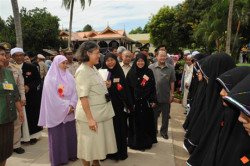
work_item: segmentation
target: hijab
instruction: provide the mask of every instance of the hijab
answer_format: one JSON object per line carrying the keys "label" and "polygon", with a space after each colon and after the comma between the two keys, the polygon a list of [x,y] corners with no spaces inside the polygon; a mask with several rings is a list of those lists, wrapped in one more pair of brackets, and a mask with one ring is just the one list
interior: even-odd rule
{"label": "hijab", "polygon": [[[243,127],[243,125],[236,119],[236,124],[235,122],[234,127],[232,130],[232,134],[227,138],[228,142],[223,154],[223,156],[219,158],[218,166],[231,165],[249,165],[249,162],[243,163],[247,160],[249,161],[250,155],[250,141],[249,136]],[[250,117],[250,106],[249,108],[250,102],[250,75],[246,68],[243,69],[245,69],[244,73],[249,75],[245,75],[245,78],[232,88],[228,94],[229,95],[224,98],[224,100],[228,105],[231,108],[236,111],[239,116],[239,111],[242,111],[246,116]],[[239,70],[238,72],[235,72],[236,76],[238,74],[242,75]]]}
{"label": "hijab", "polygon": [[[204,164],[203,161],[206,156],[211,144],[217,143],[218,139],[217,140],[220,130],[221,122],[223,118],[224,108],[221,99],[220,92],[222,88],[216,83],[216,78],[225,72],[235,67],[235,63],[230,55],[223,53],[218,53],[208,57],[204,63],[200,65],[200,69],[203,75],[208,81],[206,89],[206,95],[204,103],[204,113],[203,118],[204,128],[199,142],[199,146],[195,150],[190,157],[187,162],[192,165],[200,165]],[[210,161],[211,164],[214,161]]]}
{"label": "hijab", "polygon": [[[138,53],[140,54],[137,54],[136,58],[130,70],[127,75],[127,80],[128,84],[133,90],[132,94],[134,94],[134,97],[137,98],[142,98],[150,96],[152,92],[152,89],[155,88],[155,81],[154,76],[152,70],[148,68],[147,59],[146,55],[142,53]],[[137,65],[137,61],[140,59],[142,59],[145,63],[145,65],[141,68],[140,69]],[[142,86],[141,84],[143,80],[143,76],[145,75],[149,77],[149,79],[145,85],[147,86]]]}
{"label": "hijab", "polygon": [[[219,138],[219,144],[213,149],[216,149],[216,163],[219,163],[220,159],[222,158],[223,154],[229,153],[231,152],[226,152],[225,150],[227,146],[231,146],[228,143],[230,138],[236,142],[238,141],[239,137],[237,133],[239,131],[234,132],[232,131],[239,130],[240,130],[238,119],[239,113],[235,111],[229,107],[226,107],[225,112],[224,110],[223,127],[221,130]],[[250,67],[246,67],[241,66],[243,67],[237,67],[230,70],[226,72],[221,75],[216,79],[219,84],[229,93],[233,88],[249,74],[250,74]],[[236,147],[238,144],[234,146]]]}
{"label": "hijab", "polygon": [[239,110],[242,111],[246,116],[250,117],[250,73],[248,72],[249,74],[240,82],[229,92],[228,96],[226,96],[224,100],[232,106],[236,107],[238,111]]}
{"label": "hijab", "polygon": [[[125,106],[129,109],[131,110],[132,108],[131,100],[131,96],[128,90],[126,81],[124,73],[117,59],[117,57],[116,55],[112,53],[107,53],[109,54],[105,55],[103,65],[103,69],[108,69],[109,72],[111,72],[111,76],[110,78],[112,83],[110,88],[108,89],[111,94],[111,100],[113,100],[112,104],[115,105],[115,104],[119,104],[119,102],[123,102],[123,103],[119,105],[123,105],[122,104]],[[116,62],[115,66],[111,70],[106,64],[106,60],[107,62],[108,58],[111,58],[115,60]],[[119,82],[114,82],[114,79],[119,79]],[[117,99],[119,100],[121,101],[117,101]]]}
{"label": "hijab", "polygon": [[74,115],[72,114],[69,116],[67,115],[69,110],[69,105],[71,105],[75,108],[77,101],[77,94],[76,90],[75,81],[72,75],[68,70],[64,71],[59,68],[59,64],[67,60],[66,57],[65,57],[61,55],[57,55],[54,59],[54,60],[46,76],[44,81],[44,85],[42,95],[40,114],[38,125],[41,126],[45,126],[48,128],[54,127],[60,124],[60,123],[74,120]]}

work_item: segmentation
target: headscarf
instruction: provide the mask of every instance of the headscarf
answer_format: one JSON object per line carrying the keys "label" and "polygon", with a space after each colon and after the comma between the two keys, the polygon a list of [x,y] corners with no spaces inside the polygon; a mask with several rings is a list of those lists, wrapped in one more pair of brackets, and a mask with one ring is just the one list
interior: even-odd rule
{"label": "headscarf", "polygon": [[190,157],[187,162],[192,165],[202,165],[203,160],[207,153],[210,145],[214,142],[214,137],[218,137],[220,129],[220,124],[223,118],[224,108],[222,103],[220,99],[221,99],[220,92],[222,88],[216,83],[216,78],[223,73],[235,67],[235,64],[231,56],[224,53],[220,53],[209,56],[204,64],[199,67],[202,73],[208,80],[206,91],[206,96],[205,100],[204,105],[205,112],[203,116],[205,117],[203,122],[205,127],[199,142],[199,146],[195,150]]}
{"label": "headscarf", "polygon": [[[119,64],[118,59],[117,61],[117,56],[115,54],[109,53],[106,56],[105,54],[103,65],[103,69],[108,69],[109,72],[111,72],[111,80],[113,80],[113,78],[119,78],[123,80],[120,82],[125,82],[125,76],[123,71],[120,65]],[[116,62],[116,64],[113,69],[109,69],[106,64],[106,62],[108,58],[113,58]]]}
{"label": "headscarf", "polygon": [[67,115],[69,111],[69,105],[71,105],[75,108],[77,101],[77,95],[74,78],[68,70],[64,71],[59,68],[59,64],[67,60],[66,57],[65,57],[61,55],[57,55],[54,59],[50,69],[47,74],[44,81],[44,85],[43,89],[41,105],[40,114],[38,125],[41,126],[46,126],[47,128],[51,128],[56,126],[63,122],[66,123],[67,121],[71,121],[74,120],[74,114],[68,115],[70,116]]}
{"label": "headscarf", "polygon": [[[219,158],[219,162],[218,166],[231,165],[247,165],[249,164],[250,152],[250,141],[248,133],[244,129],[242,124],[238,121],[234,124],[234,129],[231,129],[231,133],[232,133],[228,139],[228,142],[226,147],[223,152],[224,152],[223,156]],[[250,106],[249,108],[250,102],[250,74],[248,74],[245,78],[236,85],[224,99],[224,100],[228,105],[231,108],[239,113],[239,111],[242,111],[246,116],[250,117]]]}
{"label": "headscarf", "polygon": [[246,116],[250,117],[250,74],[248,74],[244,79],[235,86],[225,98],[224,100],[232,106],[232,105],[236,107],[239,110],[243,112]]}
{"label": "headscarf", "polygon": [[[147,62],[147,58],[145,54],[141,53],[137,54],[137,55],[132,67],[131,68],[127,75],[127,81],[129,86],[132,87],[133,91],[133,92],[130,93],[136,98],[145,98],[151,96],[153,92],[154,94],[155,88],[155,81],[154,76],[152,70],[148,68]],[[136,64],[139,59],[142,59],[145,63],[144,67],[142,68],[138,68],[137,64]],[[144,79],[143,77],[144,75],[149,77],[149,79],[145,85],[147,86],[142,86],[142,83]],[[152,99],[155,103],[156,101],[156,96],[153,96]]]}
{"label": "headscarf", "polygon": [[[117,59],[117,57],[115,54],[109,53],[104,57],[103,68],[104,69],[108,69],[109,72],[111,72],[111,76],[110,78],[112,83],[110,88],[108,89],[111,96],[112,104],[114,105],[118,104],[126,106],[126,108],[130,109],[130,110],[132,109],[132,105],[131,96],[127,86],[124,73]],[[109,59],[107,58],[111,58],[115,60],[116,61],[116,65],[111,69],[107,67],[106,62]],[[119,82],[114,83],[114,79],[119,79]],[[121,100],[116,102],[115,101],[116,99]],[[123,102],[121,103],[118,102]],[[115,112],[117,111],[116,109]]]}
{"label": "headscarf", "polygon": [[[238,123],[239,123],[238,120],[239,112],[235,111],[231,108],[227,106],[224,112],[224,117],[222,123],[223,123],[223,127],[221,131],[220,130],[219,144],[209,150],[214,149],[214,151],[210,151],[210,154],[213,154],[215,150],[216,152],[216,160],[215,158],[216,163],[219,163],[223,155],[227,155],[227,153],[231,153],[231,151],[229,152],[225,151],[226,147],[232,145],[229,145],[229,140],[234,140],[234,142],[236,142],[241,139],[240,138],[238,132],[241,128]],[[226,72],[221,75],[216,79],[219,84],[228,92],[226,93],[230,93],[231,90],[250,73],[250,67],[244,67],[237,67],[230,70]],[[211,160],[211,157],[207,157],[207,160]],[[240,144],[236,144],[238,145],[234,145],[235,148]],[[211,155],[209,156],[214,156],[212,155]]]}
{"label": "headscarf", "polygon": [[232,69],[226,72],[221,75],[216,79],[219,84],[225,89],[227,93],[229,93],[233,87],[241,81],[249,74],[250,74],[250,67],[245,66],[241,66]]}

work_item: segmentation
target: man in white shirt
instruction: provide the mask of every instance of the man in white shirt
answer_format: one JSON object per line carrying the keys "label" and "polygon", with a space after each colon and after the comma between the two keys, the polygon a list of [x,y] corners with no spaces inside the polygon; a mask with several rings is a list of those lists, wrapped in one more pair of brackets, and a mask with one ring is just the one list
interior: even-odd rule
{"label": "man in white shirt", "polygon": [[184,90],[183,101],[183,105],[186,109],[187,105],[187,97],[189,92],[189,88],[191,83],[193,72],[193,65],[191,59],[192,61],[192,55],[188,55],[187,58],[186,63],[187,65],[185,69],[184,82]]}
{"label": "man in white shirt", "polygon": [[126,50],[122,52],[122,62],[120,62],[120,66],[122,67],[125,77],[126,77],[127,73],[128,73],[132,66],[131,58],[132,60],[132,53],[128,50]]}

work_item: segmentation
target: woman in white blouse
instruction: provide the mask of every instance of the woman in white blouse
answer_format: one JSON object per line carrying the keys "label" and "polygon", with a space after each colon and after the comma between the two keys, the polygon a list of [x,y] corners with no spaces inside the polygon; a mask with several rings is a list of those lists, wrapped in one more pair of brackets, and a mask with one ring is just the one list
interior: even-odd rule
{"label": "woman in white blouse", "polygon": [[111,154],[117,152],[117,149],[112,119],[114,115],[114,111],[108,95],[107,87],[110,87],[111,83],[109,82],[104,82],[94,65],[99,64],[99,49],[95,42],[84,42],[79,48],[76,55],[79,60],[83,62],[79,67],[76,72],[75,76],[76,82],[76,87],[78,95],[78,101],[76,109],[76,123],[78,142],[78,152],[77,154],[78,158],[82,159],[84,166],[89,166],[91,161],[93,161],[93,166],[99,166],[99,160],[105,159],[107,154]]}

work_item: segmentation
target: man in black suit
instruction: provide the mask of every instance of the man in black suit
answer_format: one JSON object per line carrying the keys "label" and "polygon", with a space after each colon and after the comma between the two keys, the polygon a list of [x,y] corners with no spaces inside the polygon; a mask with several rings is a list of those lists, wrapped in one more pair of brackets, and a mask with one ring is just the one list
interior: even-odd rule
{"label": "man in black suit", "polygon": [[14,60],[17,64],[21,70],[24,78],[26,102],[27,100],[27,102],[25,107],[26,111],[28,125],[30,137],[29,136],[30,140],[24,140],[26,141],[30,141],[31,144],[35,144],[40,136],[42,128],[38,126],[37,127],[40,111],[41,97],[41,93],[40,88],[41,80],[39,72],[35,65],[24,62],[24,53],[22,48],[13,48],[11,51],[11,55]]}

